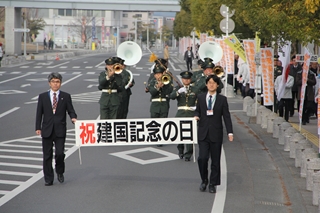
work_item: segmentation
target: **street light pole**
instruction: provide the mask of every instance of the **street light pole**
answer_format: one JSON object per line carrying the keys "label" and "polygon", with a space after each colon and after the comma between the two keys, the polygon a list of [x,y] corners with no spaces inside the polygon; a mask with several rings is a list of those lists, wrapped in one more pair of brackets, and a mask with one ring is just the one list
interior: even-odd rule
{"label": "street light pole", "polygon": [[55,49],[55,18],[60,18],[59,14],[58,16],[54,14],[53,17],[54,21],[53,19],[54,23],[53,21],[53,38],[54,36],[53,41],[53,47],[51,48]]}
{"label": "street light pole", "polygon": [[26,17],[25,13],[23,13],[24,27],[24,57],[26,57],[26,35],[27,37],[26,28],[26,19],[25,15]]}
{"label": "street light pole", "polygon": [[135,18],[135,43],[137,43],[137,18]]}

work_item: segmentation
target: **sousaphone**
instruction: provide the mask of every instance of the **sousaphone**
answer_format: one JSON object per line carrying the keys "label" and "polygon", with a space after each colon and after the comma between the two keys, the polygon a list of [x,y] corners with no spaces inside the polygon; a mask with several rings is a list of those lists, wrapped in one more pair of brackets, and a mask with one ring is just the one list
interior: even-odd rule
{"label": "sousaphone", "polygon": [[[117,52],[117,56],[124,60],[125,60],[124,63],[126,66],[132,66],[136,64],[141,60],[142,56],[142,51],[140,47],[137,43],[131,41],[127,41],[122,43],[118,46]],[[131,84],[133,79],[133,75],[131,71],[127,69],[125,70],[128,71],[130,75],[130,79],[126,86],[125,85],[126,90],[130,85]]]}
{"label": "sousaphone", "polygon": [[212,59],[214,64],[215,64],[221,60],[223,55],[223,50],[219,44],[215,42],[211,41],[208,41],[201,44],[199,49],[198,52],[200,59],[204,61],[204,58],[210,58]]}

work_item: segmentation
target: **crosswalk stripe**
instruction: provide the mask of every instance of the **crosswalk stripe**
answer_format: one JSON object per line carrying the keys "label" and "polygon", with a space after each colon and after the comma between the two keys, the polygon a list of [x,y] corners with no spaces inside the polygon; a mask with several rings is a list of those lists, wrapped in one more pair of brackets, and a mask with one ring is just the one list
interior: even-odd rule
{"label": "crosswalk stripe", "polygon": [[1,190],[0,189],[0,194],[3,195],[7,194],[7,193],[11,191]]}
{"label": "crosswalk stripe", "polygon": [[42,165],[34,165],[26,164],[10,163],[0,162],[0,165],[4,166],[15,167],[31,168],[42,169]]}
{"label": "crosswalk stripe", "polygon": [[0,150],[0,152],[5,152],[20,153],[26,153],[37,154],[41,154],[42,155],[43,154],[41,150],[41,152],[39,151],[40,152],[36,151],[32,151],[18,150],[5,149],[1,149],[3,150]]}
{"label": "crosswalk stripe", "polygon": [[9,175],[25,176],[32,176],[36,174],[36,173],[19,172],[13,171],[4,171],[0,170],[0,174]]}
{"label": "crosswalk stripe", "polygon": [[29,157],[17,156],[1,155],[0,154],[0,158],[8,159],[12,159],[25,160],[38,161],[42,161],[43,159],[39,157],[40,158],[33,157]]}
{"label": "crosswalk stripe", "polygon": [[0,180],[0,184],[4,184],[15,185],[19,185],[25,182],[20,181],[16,181],[4,180]]}

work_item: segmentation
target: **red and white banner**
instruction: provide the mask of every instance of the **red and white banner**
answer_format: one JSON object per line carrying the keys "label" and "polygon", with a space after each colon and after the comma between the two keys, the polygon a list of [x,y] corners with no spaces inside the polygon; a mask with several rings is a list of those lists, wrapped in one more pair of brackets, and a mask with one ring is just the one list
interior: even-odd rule
{"label": "red and white banner", "polygon": [[200,36],[200,45],[205,42],[207,41],[207,34],[205,33],[201,33]]}
{"label": "red and white banner", "polygon": [[305,96],[306,86],[309,69],[310,59],[311,55],[308,49],[306,47],[305,49],[304,60],[302,76],[302,83],[300,99],[299,114],[300,127],[301,127],[302,119],[302,114],[304,102]]}
{"label": "red and white banner", "polygon": [[77,120],[75,124],[75,133],[76,145],[80,147],[97,146],[108,146],[131,145],[148,145],[171,144],[197,144],[197,122],[193,117],[186,118],[180,117],[178,118],[156,118],[144,119],[122,119],[100,120]]}
{"label": "red and white banner", "polygon": [[223,39],[215,39],[215,42],[219,44],[223,50],[223,55],[220,61],[216,64],[214,65],[218,65],[222,67],[224,68],[222,69],[226,69],[226,55],[224,51],[225,51],[224,48],[226,45]]}
{"label": "red and white banner", "polygon": [[255,44],[255,40],[243,40],[244,47],[246,54],[247,63],[249,67],[249,77],[250,75],[249,81],[250,87],[251,89],[255,89],[255,78],[257,70],[256,64],[255,61],[255,49],[256,51]]}
{"label": "red and white banner", "polygon": [[225,56],[226,66],[225,70],[226,74],[233,74],[234,72],[234,52],[232,48],[228,45],[225,43],[225,39],[229,38],[227,37],[223,37],[223,53]]}
{"label": "red and white banner", "polygon": [[263,86],[262,84],[264,102],[264,106],[273,106],[274,102],[274,66],[273,64],[274,52],[272,48],[261,48],[261,60],[262,76],[262,80]]}

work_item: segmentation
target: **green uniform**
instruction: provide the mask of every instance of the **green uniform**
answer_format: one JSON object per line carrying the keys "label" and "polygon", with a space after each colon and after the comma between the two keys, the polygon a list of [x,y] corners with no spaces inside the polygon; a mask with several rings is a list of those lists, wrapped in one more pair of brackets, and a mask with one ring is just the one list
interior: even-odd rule
{"label": "green uniform", "polygon": [[[194,112],[196,104],[197,98],[198,90],[197,88],[193,86],[189,86],[186,90],[188,92],[184,93],[180,93],[179,95],[178,90],[181,88],[178,86],[173,89],[173,90],[169,97],[172,99],[177,99],[178,110],[176,114],[176,117],[194,117]],[[184,154],[184,144],[179,144],[177,147],[179,152],[179,156],[181,153],[185,158],[189,158],[192,156],[193,152],[193,145],[191,144],[186,144],[186,151]]]}
{"label": "green uniform", "polygon": [[[203,73],[201,76],[200,74],[197,80],[194,84],[194,85],[199,91],[199,93],[207,92],[208,91],[206,85],[206,78],[207,78]],[[221,91],[224,87],[223,82],[222,84],[221,78],[219,84],[219,85],[216,92],[221,93]]]}
{"label": "green uniform", "polygon": [[[127,118],[128,110],[129,105],[130,97],[132,94],[131,89],[134,85],[135,83],[133,78],[132,81],[132,86],[131,86],[126,89],[124,88],[121,93],[122,103],[119,107],[117,114],[117,118],[120,119],[125,119]],[[120,75],[122,76],[122,85],[125,86],[127,85],[130,80],[130,73],[126,70],[124,68]]]}
{"label": "green uniform", "polygon": [[151,104],[150,108],[151,118],[167,118],[168,116],[169,109],[168,98],[173,89],[173,84],[170,83],[166,85],[159,89],[156,88],[157,81],[154,77],[149,83],[147,87],[148,90],[151,95]]}
{"label": "green uniform", "polygon": [[196,70],[198,71],[193,71],[193,74],[191,78],[191,83],[195,83],[200,76],[201,78],[202,73],[203,75],[203,70]]}
{"label": "green uniform", "polygon": [[100,105],[100,119],[116,119],[117,117],[117,112],[122,100],[121,99],[121,91],[125,89],[122,82],[122,78],[120,74],[115,74],[108,79],[107,80],[106,73],[107,72],[101,72],[99,78],[99,84],[98,89],[102,91],[101,96],[99,101]]}

